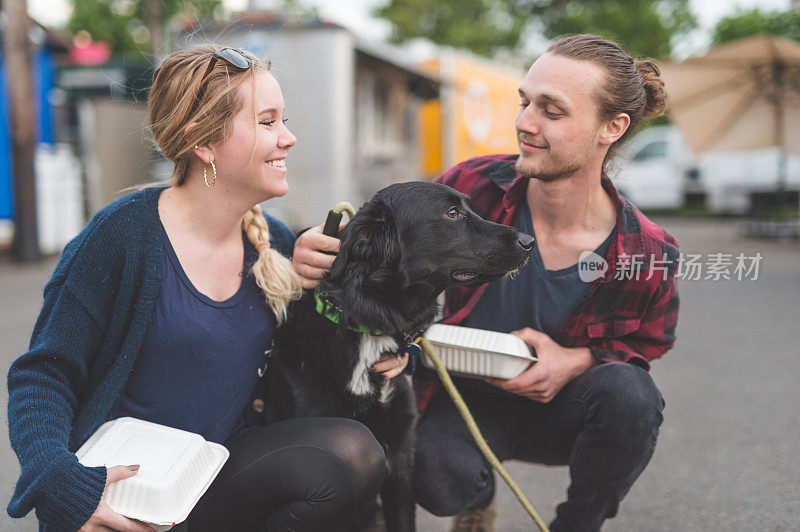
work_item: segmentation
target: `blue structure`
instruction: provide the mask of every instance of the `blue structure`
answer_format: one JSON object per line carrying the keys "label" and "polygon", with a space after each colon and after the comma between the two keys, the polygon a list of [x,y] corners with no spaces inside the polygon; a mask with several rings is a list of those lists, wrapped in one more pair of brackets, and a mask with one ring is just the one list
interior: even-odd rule
{"label": "blue structure", "polygon": [[[47,143],[53,143],[53,114],[51,106],[48,100],[48,96],[55,83],[55,62],[52,50],[44,48],[37,51],[33,63],[34,92],[35,96],[35,111],[37,115],[37,141]],[[11,161],[11,131],[6,73],[5,63],[0,62],[0,116],[0,161],[5,161],[0,166],[0,219],[10,219],[14,216],[12,166],[7,163]]]}

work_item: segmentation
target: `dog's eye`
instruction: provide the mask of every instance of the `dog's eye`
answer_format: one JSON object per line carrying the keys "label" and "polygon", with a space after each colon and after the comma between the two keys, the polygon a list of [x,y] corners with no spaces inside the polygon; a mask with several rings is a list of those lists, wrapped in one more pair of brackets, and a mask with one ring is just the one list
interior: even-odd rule
{"label": "dog's eye", "polygon": [[447,211],[446,216],[449,218],[453,219],[458,217],[459,213],[459,211],[455,208],[451,208],[451,209]]}

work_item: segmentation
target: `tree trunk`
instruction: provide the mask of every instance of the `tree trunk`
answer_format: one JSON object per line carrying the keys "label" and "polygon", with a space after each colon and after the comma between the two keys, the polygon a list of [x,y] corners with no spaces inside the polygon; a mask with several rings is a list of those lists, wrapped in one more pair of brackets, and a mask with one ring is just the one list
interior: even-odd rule
{"label": "tree trunk", "polygon": [[11,119],[12,163],[15,214],[13,250],[17,259],[24,262],[38,261],[41,257],[39,248],[37,230],[34,158],[36,138],[35,131],[34,94],[31,63],[30,20],[27,13],[27,0],[3,0],[2,4],[5,17],[5,24],[3,28],[3,48]]}
{"label": "tree trunk", "polygon": [[146,24],[150,33],[153,57],[159,62],[166,50],[164,46],[163,24],[162,17],[162,12],[160,0],[146,0],[145,9],[145,16]]}

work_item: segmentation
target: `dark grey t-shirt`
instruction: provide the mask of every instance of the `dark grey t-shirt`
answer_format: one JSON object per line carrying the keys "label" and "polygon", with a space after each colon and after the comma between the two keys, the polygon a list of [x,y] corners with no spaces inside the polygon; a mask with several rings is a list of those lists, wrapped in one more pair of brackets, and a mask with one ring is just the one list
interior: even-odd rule
{"label": "dark grey t-shirt", "polygon": [[[535,245],[528,262],[513,278],[504,278],[489,284],[481,298],[462,324],[464,326],[504,332],[530,327],[553,337],[588,289],[589,283],[582,281],[578,271],[578,264],[559,270],[547,270],[544,265],[537,245]],[[520,205],[515,227],[521,231],[535,236],[530,212],[527,203]],[[608,237],[594,252],[604,258],[616,230],[612,230]]]}

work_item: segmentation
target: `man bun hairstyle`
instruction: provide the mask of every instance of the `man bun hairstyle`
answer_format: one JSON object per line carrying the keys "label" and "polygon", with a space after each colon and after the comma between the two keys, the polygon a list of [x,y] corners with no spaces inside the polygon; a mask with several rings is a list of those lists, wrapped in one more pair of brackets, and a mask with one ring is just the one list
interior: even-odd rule
{"label": "man bun hairstyle", "polygon": [[[205,78],[204,76],[214,53],[219,47],[208,44],[172,53],[155,69],[148,102],[149,124],[157,149],[175,165],[168,185],[179,187],[188,180],[190,163],[195,159],[194,146],[217,142],[228,136],[234,118],[244,105],[240,88],[247,80],[252,80],[251,99],[255,96],[256,70],[270,71],[270,62],[247,54],[252,66],[244,71],[230,67],[223,61],[218,61]],[[279,324],[286,320],[288,304],[302,295],[302,286],[299,276],[294,272],[290,260],[271,247],[269,228],[260,207],[256,205],[245,214],[242,221],[242,230],[258,252],[258,258],[251,271],[257,284],[264,293],[266,302],[275,314]],[[253,123],[257,123],[254,109]]]}
{"label": "man bun hairstyle", "polygon": [[638,60],[633,63],[636,70],[643,79],[644,87],[646,94],[646,106],[644,112],[644,118],[654,118],[663,115],[666,109],[668,103],[668,99],[664,82],[660,76],[660,71],[656,64],[649,60]]}
{"label": "man bun hairstyle", "polygon": [[634,133],[645,118],[654,118],[662,115],[667,107],[668,99],[659,68],[651,60],[635,60],[617,44],[600,36],[591,34],[578,34],[559,38],[546,51],[552,55],[591,62],[605,69],[605,80],[597,95],[599,120],[608,121],[622,112],[630,116],[630,125],[620,139],[612,145],[604,160],[603,177],[607,179],[606,164],[618,147]]}

